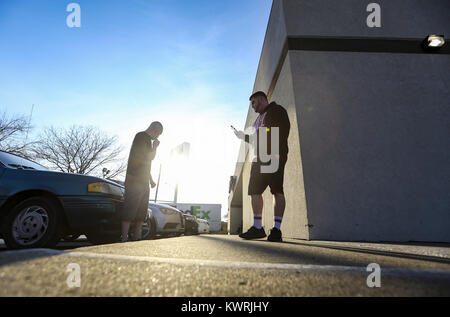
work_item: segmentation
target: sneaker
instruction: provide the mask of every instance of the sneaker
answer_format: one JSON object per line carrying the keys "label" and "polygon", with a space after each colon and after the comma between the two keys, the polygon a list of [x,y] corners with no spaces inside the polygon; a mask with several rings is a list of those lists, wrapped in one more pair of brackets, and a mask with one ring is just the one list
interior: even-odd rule
{"label": "sneaker", "polygon": [[256,227],[252,226],[248,231],[239,235],[239,237],[248,240],[264,238],[266,237],[266,232],[265,234],[264,228],[258,229]]}
{"label": "sneaker", "polygon": [[275,242],[282,242],[282,234],[280,230],[276,228],[272,228],[268,237],[268,241]]}

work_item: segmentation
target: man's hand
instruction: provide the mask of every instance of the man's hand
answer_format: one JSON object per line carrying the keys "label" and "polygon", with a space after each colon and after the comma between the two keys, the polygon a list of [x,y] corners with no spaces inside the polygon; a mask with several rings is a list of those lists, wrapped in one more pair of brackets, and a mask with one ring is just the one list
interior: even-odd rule
{"label": "man's hand", "polygon": [[151,178],[150,183],[152,189],[156,187],[156,184]]}
{"label": "man's hand", "polygon": [[150,153],[150,159],[153,160],[154,160],[156,156],[157,148],[159,147],[160,143],[160,141],[156,139],[156,140],[153,141],[152,149]]}
{"label": "man's hand", "polygon": [[245,133],[242,131],[234,131],[235,134],[239,139],[244,140],[245,140]]}

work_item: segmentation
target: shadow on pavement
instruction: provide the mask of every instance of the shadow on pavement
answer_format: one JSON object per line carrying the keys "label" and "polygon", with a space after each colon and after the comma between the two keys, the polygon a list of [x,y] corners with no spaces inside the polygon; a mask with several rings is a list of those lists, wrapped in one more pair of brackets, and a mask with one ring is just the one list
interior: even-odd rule
{"label": "shadow on pavement", "polygon": [[15,263],[20,262],[30,261],[35,259],[52,257],[61,255],[65,253],[64,251],[61,251],[49,249],[26,249],[22,250],[3,250],[0,254],[0,268],[6,265],[10,265]]}
{"label": "shadow on pavement", "polygon": [[[450,243],[442,242],[413,242],[415,241],[409,242],[392,242],[384,241],[382,242],[374,242],[374,243],[382,245],[390,245],[394,244],[400,246],[408,246],[427,247],[433,247],[450,248]],[[363,241],[359,241],[355,243],[369,243],[371,242]]]}
{"label": "shadow on pavement", "polygon": [[321,245],[315,244],[301,243],[301,245],[330,249],[345,251],[355,252],[376,255],[386,256],[400,258],[418,260],[432,262],[443,263],[450,264],[450,259],[436,256],[415,254],[410,253],[400,252],[381,250],[375,250],[353,247],[348,247],[331,245],[319,244]]}
{"label": "shadow on pavement", "polygon": [[295,250],[279,247],[285,244],[269,242],[265,240],[254,240],[250,241],[246,240],[234,240],[224,239],[220,237],[202,235],[198,238],[206,240],[224,243],[228,244],[234,248],[239,249],[246,249],[255,253],[258,258],[255,258],[255,262],[259,260],[263,262],[270,261],[271,258],[264,260],[264,256],[275,257],[277,263],[307,264],[322,265],[337,265],[359,267],[365,267],[369,264],[359,259],[350,259],[340,256],[333,256],[321,254],[304,248],[300,250],[298,249]]}
{"label": "shadow on pavement", "polygon": [[[29,261],[40,258],[62,255],[67,251],[80,248],[94,245],[85,238],[82,237],[72,242],[67,242],[63,241],[59,242],[55,248],[51,249],[32,249],[12,250],[7,248],[2,239],[0,239],[0,267],[11,264],[19,262]],[[167,239],[172,238],[172,236],[157,236],[152,240]]]}
{"label": "shadow on pavement", "polygon": [[[439,263],[450,264],[450,259],[446,258],[442,258],[435,256],[431,256],[397,252],[365,249],[350,247],[344,247],[332,245],[321,245],[302,242],[296,242],[286,241],[282,243],[274,243],[263,240],[255,240],[251,241],[245,240],[232,240],[222,239],[219,237],[202,235],[201,238],[218,241],[230,244],[236,247],[243,248],[250,248],[254,250],[267,253],[271,255],[278,254],[282,257],[305,260],[312,259],[316,264],[329,265],[342,265],[353,266],[358,265],[358,261],[362,266],[367,266],[369,264],[358,259],[349,261],[339,256],[333,255],[328,255],[325,257],[318,254],[310,255],[314,252],[310,252],[306,253],[302,250],[293,250],[281,249],[279,245],[293,245],[329,249],[352,252],[356,253],[389,257]],[[252,242],[244,245],[241,243],[244,241]]]}

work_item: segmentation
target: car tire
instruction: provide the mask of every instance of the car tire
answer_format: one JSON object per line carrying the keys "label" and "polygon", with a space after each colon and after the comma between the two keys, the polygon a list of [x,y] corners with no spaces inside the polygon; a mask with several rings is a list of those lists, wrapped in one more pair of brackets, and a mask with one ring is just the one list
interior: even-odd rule
{"label": "car tire", "polygon": [[144,226],[142,230],[142,240],[150,240],[155,238],[156,234],[156,223],[150,218],[149,218],[144,222]]}
{"label": "car tire", "polygon": [[20,202],[13,206],[11,210],[6,217],[2,229],[3,238],[7,247],[13,249],[44,248],[54,248],[61,238],[62,234],[62,210],[54,201],[46,197],[32,197]]}

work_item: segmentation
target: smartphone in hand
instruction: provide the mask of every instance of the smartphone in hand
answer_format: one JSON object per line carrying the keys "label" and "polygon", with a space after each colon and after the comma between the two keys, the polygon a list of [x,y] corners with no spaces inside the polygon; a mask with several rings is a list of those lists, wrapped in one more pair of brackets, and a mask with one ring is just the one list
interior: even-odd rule
{"label": "smartphone in hand", "polygon": [[244,140],[245,140],[245,134],[241,131],[239,131],[231,125],[231,127],[233,130],[235,134],[239,139]]}

